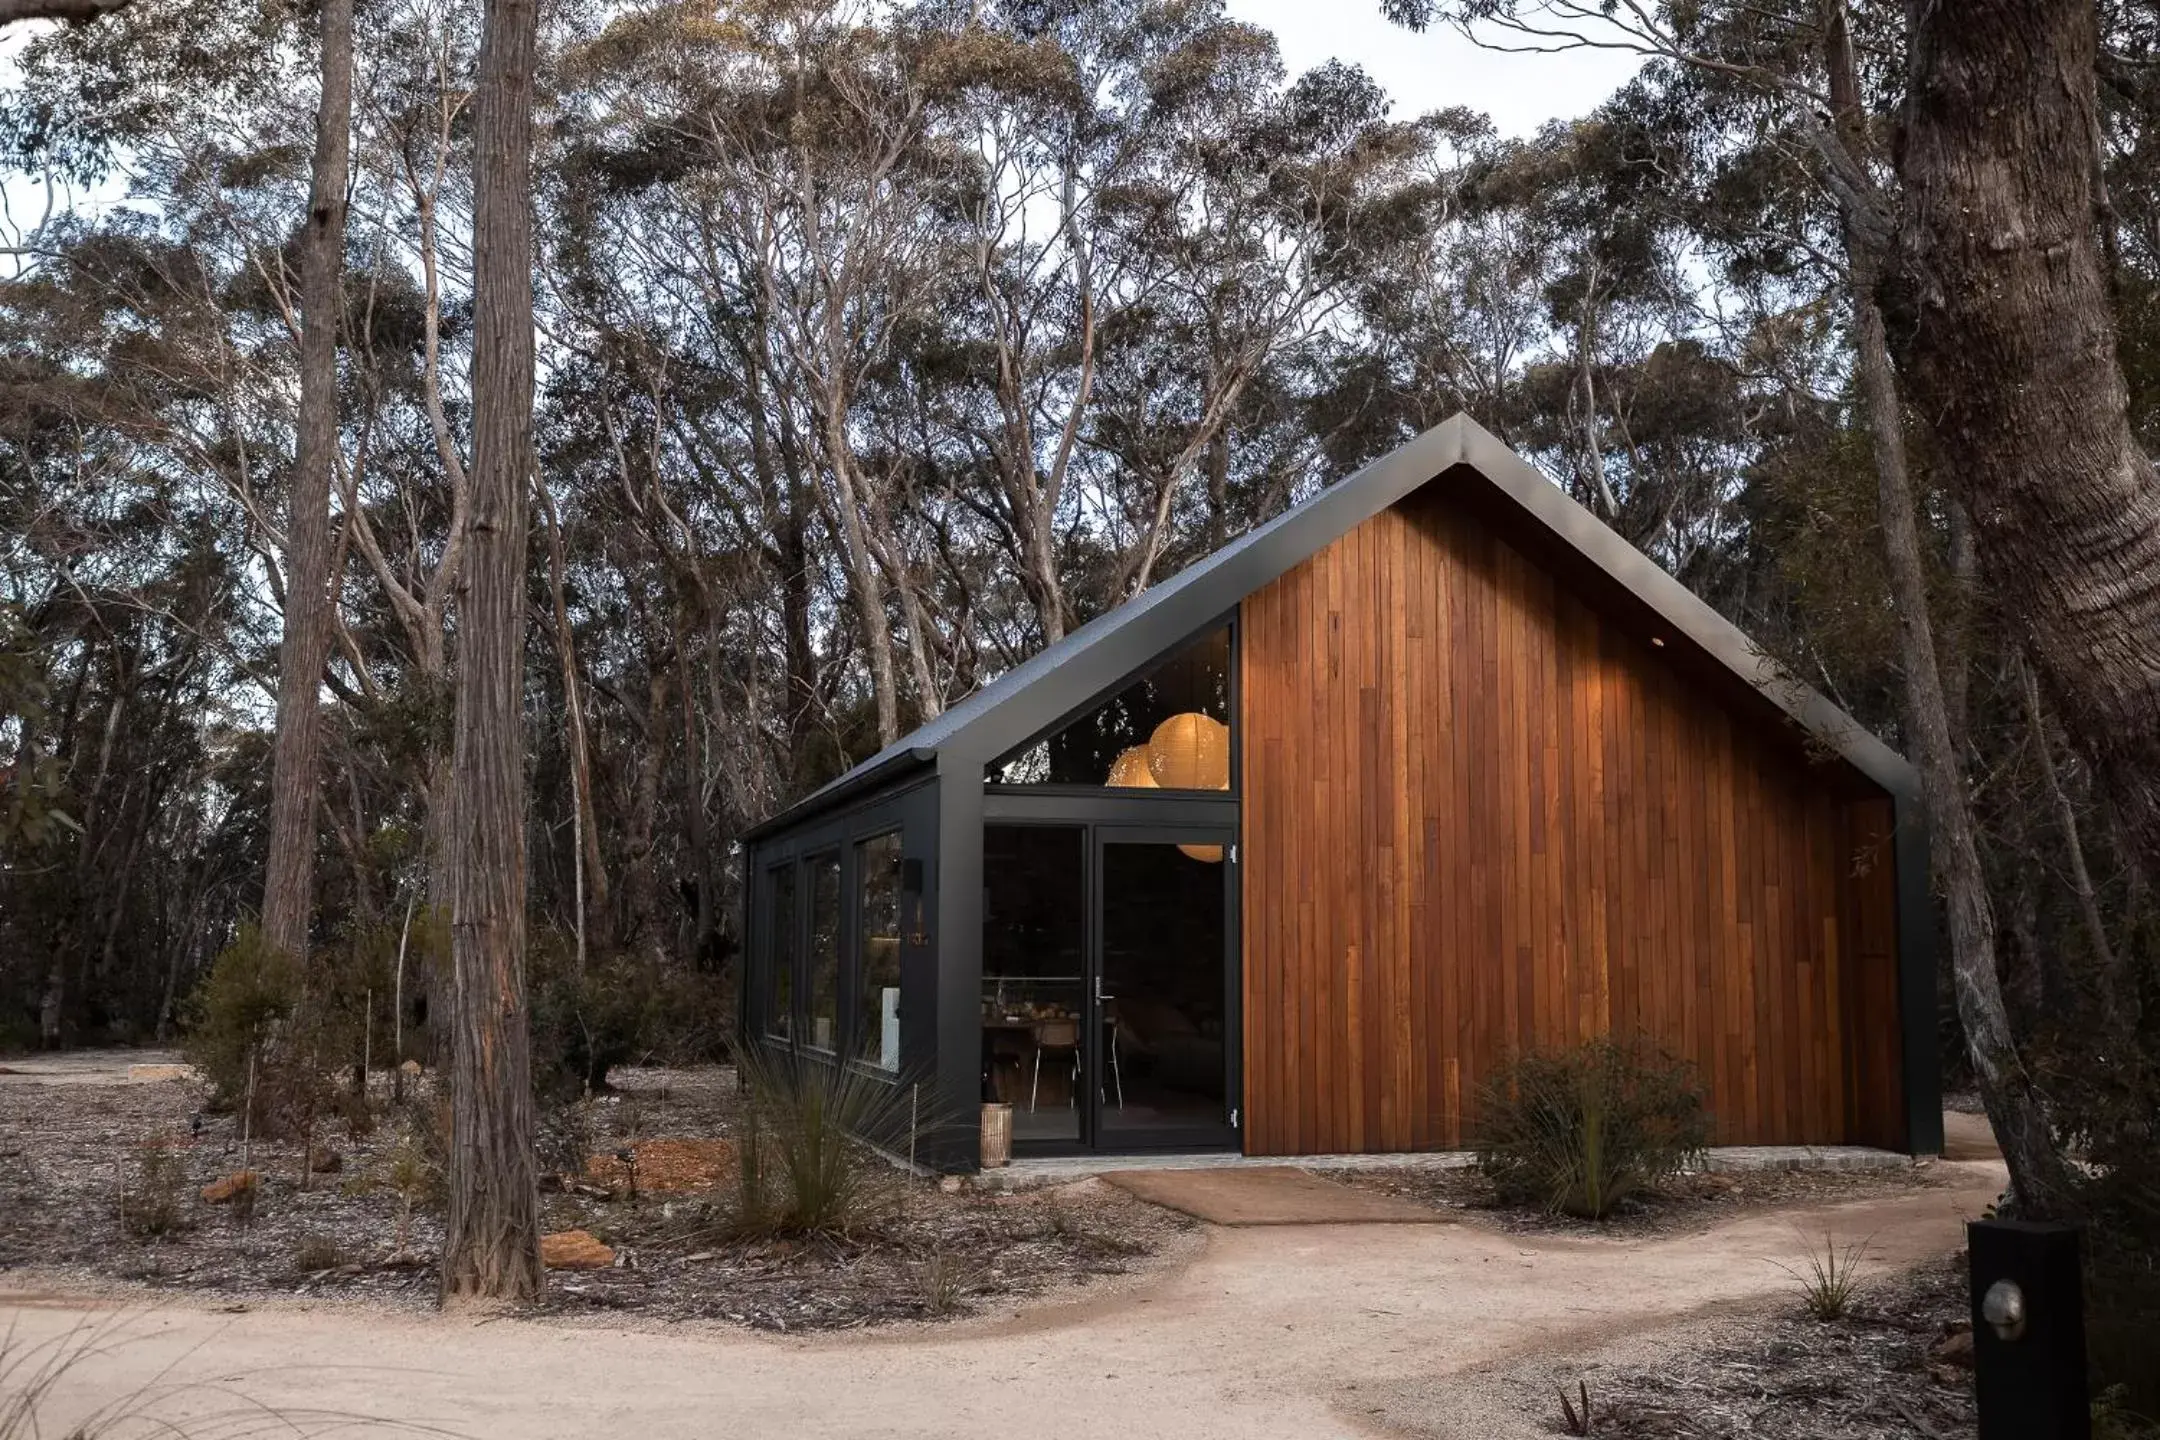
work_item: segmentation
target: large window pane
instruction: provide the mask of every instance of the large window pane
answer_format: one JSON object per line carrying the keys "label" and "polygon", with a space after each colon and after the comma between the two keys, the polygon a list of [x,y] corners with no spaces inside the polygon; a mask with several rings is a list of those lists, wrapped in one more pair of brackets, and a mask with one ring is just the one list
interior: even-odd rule
{"label": "large window pane", "polygon": [[1230,638],[1227,626],[1196,640],[1102,705],[1046,739],[1009,756],[990,768],[992,781],[1004,784],[1055,784],[1221,791],[1230,788]]}
{"label": "large window pane", "polygon": [[838,985],[841,955],[841,860],[837,853],[812,858],[808,863],[810,892],[810,944],[807,983],[807,1042],[814,1048],[830,1051],[837,1047],[838,1019]]}
{"label": "large window pane", "polygon": [[856,851],[859,894],[858,927],[860,945],[857,993],[856,1052],[860,1059],[887,1071],[898,1071],[900,1060],[899,1029],[902,837],[895,831],[860,842]]}
{"label": "large window pane", "polygon": [[1119,1136],[1222,1126],[1228,1122],[1227,1049],[1230,1019],[1226,1007],[1226,871],[1217,845],[1110,842],[1102,846],[1101,973],[1108,1060],[1101,1138],[1114,1144]]}
{"label": "large window pane", "polygon": [[767,950],[767,974],[765,1028],[768,1034],[785,1041],[793,1037],[794,974],[797,950],[796,869],[792,863],[768,871],[771,916]]}
{"label": "large window pane", "polygon": [[1077,827],[985,826],[982,1045],[984,1098],[1013,1104],[1016,1139],[1077,1141],[1081,1122],[1077,1077],[1083,1072],[1087,1038],[1083,1032],[1085,910],[1084,829]]}

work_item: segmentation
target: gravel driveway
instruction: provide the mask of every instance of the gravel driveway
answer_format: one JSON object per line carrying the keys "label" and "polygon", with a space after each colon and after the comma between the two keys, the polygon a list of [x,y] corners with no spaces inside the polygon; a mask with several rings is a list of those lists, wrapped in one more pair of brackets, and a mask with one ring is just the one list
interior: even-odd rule
{"label": "gravel driveway", "polygon": [[170,1397],[165,1414],[232,1409],[235,1394],[288,1413],[364,1415],[482,1440],[898,1437],[1098,1435],[1110,1440],[1264,1440],[1394,1433],[1445,1437],[1551,1433],[1503,1411],[1478,1368],[1535,1354],[1563,1354],[1664,1325],[1776,1302],[1810,1242],[1869,1236],[1880,1263],[1901,1266],[1957,1249],[1963,1224],[2002,1188],[1999,1164],[1952,1165],[1958,1185],[1842,1205],[1757,1213],[1694,1236],[1646,1241],[1507,1236],[1467,1224],[1207,1230],[1188,1262],[1142,1280],[1004,1318],[801,1340],[689,1325],[639,1331],[582,1324],[412,1316],[285,1302],[232,1314],[180,1295],[149,1311],[68,1295],[0,1289],[0,1332],[12,1323],[18,1346],[122,1313],[128,1340],[66,1378],[45,1432],[60,1434],[74,1414],[145,1384],[216,1381],[219,1392]]}

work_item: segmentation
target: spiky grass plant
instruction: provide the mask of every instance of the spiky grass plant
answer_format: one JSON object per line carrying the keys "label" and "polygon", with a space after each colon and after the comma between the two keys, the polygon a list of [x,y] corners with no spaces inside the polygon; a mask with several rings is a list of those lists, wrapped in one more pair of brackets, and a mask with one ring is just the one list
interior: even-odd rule
{"label": "spiky grass plant", "polygon": [[1840,1246],[1832,1235],[1826,1232],[1821,1250],[1810,1244],[1800,1265],[1778,1264],[1792,1278],[1808,1314],[1819,1321],[1830,1322],[1846,1318],[1864,1286],[1863,1269],[1871,1250],[1872,1236]]}
{"label": "spiky grass plant", "polygon": [[796,1236],[843,1236],[857,1228],[889,1197],[899,1172],[867,1151],[872,1146],[897,1154],[908,1147],[911,1125],[909,1088],[850,1066],[808,1057],[779,1056],[745,1045],[735,1057],[745,1100],[739,1145],[737,1225],[746,1230]]}

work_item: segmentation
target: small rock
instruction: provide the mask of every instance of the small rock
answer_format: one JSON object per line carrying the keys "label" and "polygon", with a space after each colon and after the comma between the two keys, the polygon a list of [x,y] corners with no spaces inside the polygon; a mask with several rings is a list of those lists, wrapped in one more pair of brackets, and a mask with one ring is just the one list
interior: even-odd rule
{"label": "small rock", "polygon": [[178,1081],[191,1078],[195,1073],[192,1067],[184,1064],[131,1064],[128,1068],[127,1077],[130,1082],[137,1083]]}
{"label": "small rock", "polygon": [[401,1063],[399,1068],[406,1076],[417,1076],[423,1073],[423,1067],[417,1060],[409,1059]]}
{"label": "small rock", "polygon": [[258,1173],[252,1170],[244,1170],[230,1174],[203,1187],[200,1192],[200,1197],[206,1204],[229,1204],[242,1190],[254,1190],[259,1184],[260,1178]]}
{"label": "small rock", "polygon": [[939,1187],[942,1192],[948,1194],[956,1194],[961,1193],[963,1186],[963,1179],[958,1175],[948,1175],[941,1178],[939,1182]]}
{"label": "small rock", "polygon": [[611,1267],[615,1262],[615,1252],[587,1231],[580,1229],[548,1234],[542,1237],[541,1252],[544,1265],[551,1269],[597,1269]]}
{"label": "small rock", "polygon": [[325,1147],[316,1151],[313,1155],[310,1168],[314,1173],[323,1174],[339,1173],[343,1167],[343,1157],[339,1151]]}
{"label": "small rock", "polygon": [[1974,1341],[1968,1324],[1937,1342],[1930,1350],[1931,1359],[1941,1363],[1969,1370],[1974,1364]]}

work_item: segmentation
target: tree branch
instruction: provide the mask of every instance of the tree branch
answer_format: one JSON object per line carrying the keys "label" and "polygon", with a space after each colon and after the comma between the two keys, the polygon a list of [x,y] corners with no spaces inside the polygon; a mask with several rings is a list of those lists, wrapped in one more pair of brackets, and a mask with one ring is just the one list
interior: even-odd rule
{"label": "tree branch", "polygon": [[86,24],[124,7],[130,0],[0,0],[0,26],[31,20],[56,20],[78,25]]}

